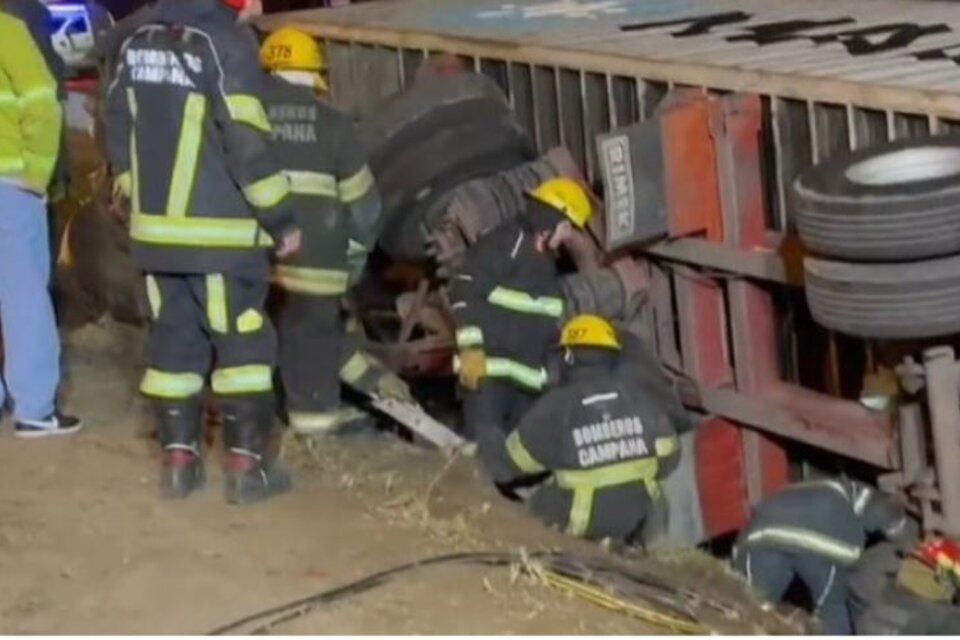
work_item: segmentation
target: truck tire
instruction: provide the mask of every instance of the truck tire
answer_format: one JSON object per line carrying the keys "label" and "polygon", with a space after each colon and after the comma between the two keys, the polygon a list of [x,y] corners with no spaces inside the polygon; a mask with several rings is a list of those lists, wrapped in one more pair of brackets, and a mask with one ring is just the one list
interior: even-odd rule
{"label": "truck tire", "polygon": [[791,204],[800,236],[810,252],[824,257],[857,262],[909,261],[960,253],[960,136],[945,136],[922,139],[913,139],[841,155],[804,171],[794,181],[791,191]]}
{"label": "truck tire", "polygon": [[463,182],[511,168],[533,158],[536,148],[514,116],[503,93],[493,81],[481,74],[462,73],[450,75],[426,77],[402,92],[388,99],[360,123],[360,133],[383,200],[383,217],[380,245],[392,259],[417,261],[426,259],[425,214],[444,205],[453,189]]}
{"label": "truck tire", "polygon": [[810,310],[815,320],[824,327],[857,337],[887,339],[914,339],[944,336],[960,332],[960,256],[909,263],[879,264],[854,264],[811,258],[804,259],[806,296]]}
{"label": "truck tire", "polygon": [[388,155],[395,149],[408,146],[431,131],[444,128],[451,124],[467,122],[475,118],[479,119],[509,111],[509,105],[506,98],[495,82],[481,74],[464,73],[444,76],[428,77],[377,105],[360,123],[361,138],[369,154],[372,162],[376,163],[380,155]]}

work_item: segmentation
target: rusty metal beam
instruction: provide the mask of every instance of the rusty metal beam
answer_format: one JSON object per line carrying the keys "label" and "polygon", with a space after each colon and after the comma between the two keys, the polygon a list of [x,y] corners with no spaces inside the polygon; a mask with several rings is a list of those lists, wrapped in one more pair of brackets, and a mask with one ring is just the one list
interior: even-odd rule
{"label": "rusty metal beam", "polygon": [[802,278],[787,266],[783,258],[772,249],[742,249],[697,238],[680,238],[659,242],[643,249],[644,253],[656,258],[683,263],[763,281],[799,287],[803,286]]}

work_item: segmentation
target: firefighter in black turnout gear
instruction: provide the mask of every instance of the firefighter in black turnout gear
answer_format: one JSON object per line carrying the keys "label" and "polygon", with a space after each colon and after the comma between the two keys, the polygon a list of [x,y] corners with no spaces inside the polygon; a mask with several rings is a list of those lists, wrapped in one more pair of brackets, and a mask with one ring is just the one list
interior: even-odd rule
{"label": "firefighter in black turnout gear", "polygon": [[477,441],[481,459],[485,459],[490,448],[515,426],[528,407],[543,390],[547,377],[545,365],[548,353],[555,346],[564,309],[556,252],[574,227],[583,228],[592,214],[592,205],[584,189],[575,180],[555,178],[543,182],[529,195],[527,209],[516,218],[500,225],[467,250],[463,264],[452,275],[449,292],[457,327],[456,337],[459,353],[456,364],[461,384],[465,389],[464,406],[467,437]]}
{"label": "firefighter in black turnout gear", "polygon": [[340,381],[363,393],[409,400],[407,385],[361,349],[361,335],[356,331],[347,332],[342,301],[349,287],[361,277],[369,250],[376,243],[381,209],[379,196],[355,127],[348,117],[323,102],[318,94],[326,90],[324,52],[312,35],[287,26],[271,33],[261,47],[261,62],[272,74],[266,100],[276,151],[291,182],[291,197],[303,238],[301,251],[275,264],[272,281],[282,291],[278,305],[279,365],[289,424],[297,433],[328,433],[367,414],[340,404]]}
{"label": "firefighter in black turnout gear", "polygon": [[230,503],[254,502],[291,488],[290,476],[273,457],[273,409],[272,376],[276,347],[275,333],[264,313],[271,243],[280,255],[297,251],[300,238],[288,200],[289,182],[269,152],[271,128],[261,101],[267,76],[260,68],[255,37],[237,22],[260,12],[259,0],[160,0],[146,23],[124,42],[117,71],[108,92],[107,142],[118,189],[130,199],[132,252],[144,272],[152,316],[148,367],[140,388],[155,404],[164,456],[161,488],[167,497],[184,497],[203,483],[199,445],[202,423],[202,394],[208,374],[221,414],[227,455],[226,496]]}
{"label": "firefighter in black turnout gear", "polygon": [[529,500],[530,509],[548,525],[556,526],[573,535],[593,539],[609,538],[625,542],[644,542],[650,535],[663,532],[667,513],[658,482],[676,467],[680,454],[677,428],[686,426],[675,407],[680,404],[641,384],[630,367],[621,367],[621,340],[615,328],[605,319],[592,315],[581,315],[572,319],[562,331],[563,364],[558,386],[541,396],[523,417],[515,430],[501,440],[490,469],[495,483],[511,483],[538,476],[545,479],[535,489]]}
{"label": "firefighter in black turnout gear", "polygon": [[794,578],[798,577],[806,587],[822,622],[823,632],[832,635],[848,635],[852,633],[850,608],[850,571],[857,563],[870,536],[878,534],[901,545],[914,535],[904,511],[889,497],[859,482],[841,478],[806,482],[788,486],[756,507],[747,526],[738,539],[733,558],[735,568],[745,575],[750,585],[771,603],[782,599]]}

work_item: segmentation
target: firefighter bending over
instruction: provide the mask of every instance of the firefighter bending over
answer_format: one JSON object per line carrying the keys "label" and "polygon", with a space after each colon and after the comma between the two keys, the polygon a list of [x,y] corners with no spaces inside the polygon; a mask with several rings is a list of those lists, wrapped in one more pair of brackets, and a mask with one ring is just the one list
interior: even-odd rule
{"label": "firefighter bending over", "polygon": [[594,212],[586,191],[575,181],[563,177],[544,181],[529,196],[527,209],[513,220],[503,223],[468,249],[463,264],[453,275],[450,285],[451,303],[457,326],[459,380],[466,391],[464,402],[467,437],[478,441],[480,458],[485,458],[489,443],[495,443],[511,430],[545,385],[547,377],[545,365],[548,353],[556,343],[559,322],[564,310],[556,253],[575,228],[583,228]]}
{"label": "firefighter bending over", "polygon": [[849,606],[851,569],[858,563],[869,536],[879,534],[896,543],[904,543],[913,534],[904,511],[888,497],[859,482],[845,479],[831,479],[791,485],[770,497],[755,509],[747,526],[738,539],[733,558],[735,568],[746,576],[749,583],[769,602],[781,601],[795,576],[805,584],[822,623],[824,633],[832,635],[852,634],[852,624]]}
{"label": "firefighter bending over", "polygon": [[226,496],[230,503],[254,502],[291,488],[290,476],[272,456],[273,414],[272,372],[277,340],[263,309],[268,286],[268,246],[273,239],[281,256],[297,251],[301,239],[288,202],[289,181],[269,154],[271,128],[261,101],[267,76],[260,68],[255,37],[237,21],[260,13],[260,0],[160,0],[147,23],[123,44],[119,66],[108,93],[107,141],[118,188],[130,199],[132,253],[145,272],[151,311],[149,365],[140,390],[154,401],[164,453],[161,487],[167,497],[184,497],[201,486],[204,477],[199,445],[202,422],[202,395],[207,374],[220,409],[227,455]]}
{"label": "firefighter bending over", "polygon": [[661,396],[638,384],[629,367],[620,367],[621,341],[616,329],[605,319],[592,315],[581,315],[572,319],[563,329],[560,342],[563,352],[559,385],[540,397],[523,417],[516,429],[500,442],[495,460],[489,467],[494,480],[504,484],[535,476],[545,477],[530,496],[529,508],[549,525],[557,526],[575,536],[640,543],[665,527],[666,509],[658,483],[676,467],[680,454],[676,428]]}
{"label": "firefighter bending over", "polygon": [[301,252],[279,260],[273,271],[273,282],[281,291],[278,313],[279,367],[285,394],[288,421],[294,430],[305,433],[326,433],[366,414],[340,405],[340,381],[364,393],[407,400],[411,397],[405,383],[361,349],[360,337],[355,331],[346,336],[343,300],[348,288],[360,279],[368,254],[377,237],[381,207],[376,187],[355,128],[348,117],[323,102],[318,95],[326,91],[324,52],[315,38],[304,32],[287,26],[270,34],[261,47],[261,63],[272,74],[266,100],[277,155],[291,181],[291,197],[303,238]]}

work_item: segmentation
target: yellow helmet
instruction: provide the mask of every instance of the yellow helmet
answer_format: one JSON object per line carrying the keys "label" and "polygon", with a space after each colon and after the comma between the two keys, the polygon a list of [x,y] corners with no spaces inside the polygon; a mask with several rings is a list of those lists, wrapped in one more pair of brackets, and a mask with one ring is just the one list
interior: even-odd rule
{"label": "yellow helmet", "polygon": [[324,54],[321,46],[314,37],[303,31],[292,27],[283,27],[271,33],[263,42],[260,52],[261,61],[265,69],[272,71],[290,70],[320,72],[326,69]]}
{"label": "yellow helmet", "polygon": [[590,198],[584,188],[576,181],[569,178],[553,178],[545,181],[531,192],[532,197],[560,211],[578,228],[584,228],[594,212]]}
{"label": "yellow helmet", "polygon": [[595,347],[612,349],[619,351],[622,345],[616,330],[610,322],[600,316],[589,314],[581,314],[571,319],[563,328],[560,341],[561,347]]}

